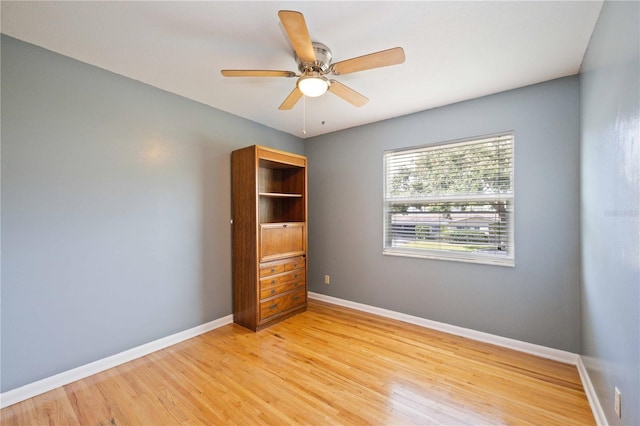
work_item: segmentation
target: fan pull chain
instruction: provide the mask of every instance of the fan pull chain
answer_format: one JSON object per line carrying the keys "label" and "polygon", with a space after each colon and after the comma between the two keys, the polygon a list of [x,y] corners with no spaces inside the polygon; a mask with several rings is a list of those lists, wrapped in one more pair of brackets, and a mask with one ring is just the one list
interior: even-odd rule
{"label": "fan pull chain", "polygon": [[303,95],[303,129],[302,131],[303,135],[306,135],[306,95]]}

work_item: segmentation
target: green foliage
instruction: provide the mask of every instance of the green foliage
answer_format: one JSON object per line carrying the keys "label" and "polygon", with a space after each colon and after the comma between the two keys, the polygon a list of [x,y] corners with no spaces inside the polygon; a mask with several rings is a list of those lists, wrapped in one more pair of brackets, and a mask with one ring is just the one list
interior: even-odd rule
{"label": "green foliage", "polygon": [[442,227],[427,225],[415,225],[415,236],[417,240],[431,240],[440,238],[440,235],[442,231]]}
{"label": "green foliage", "polygon": [[510,176],[511,160],[511,155],[505,155],[507,150],[511,150],[510,146],[506,147],[504,143],[496,141],[458,146],[447,147],[415,153],[405,157],[403,162],[394,171],[391,176],[388,190],[391,197],[405,197],[425,195],[434,196],[465,194],[490,194],[510,192],[512,188]]}
{"label": "green foliage", "polygon": [[[513,142],[509,135],[479,141],[451,144],[420,150],[394,153],[387,162],[386,200],[387,212],[393,217],[399,214],[408,214],[402,221],[415,224],[414,241],[406,242],[408,234],[402,236],[407,247],[431,248],[437,250],[487,251],[506,249],[509,245],[509,224],[511,220],[513,186],[512,177]],[[474,225],[474,217],[480,218],[480,224]],[[476,228],[464,229],[465,225]]]}

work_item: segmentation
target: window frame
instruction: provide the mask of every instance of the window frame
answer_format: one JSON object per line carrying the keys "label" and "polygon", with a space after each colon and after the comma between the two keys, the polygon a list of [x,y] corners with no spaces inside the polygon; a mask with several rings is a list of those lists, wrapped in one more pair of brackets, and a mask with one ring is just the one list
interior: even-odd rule
{"label": "window frame", "polygon": [[[385,150],[383,156],[383,255],[430,259],[515,267],[515,145],[515,131],[505,131],[498,133],[426,144],[389,150]],[[393,213],[387,208],[395,202],[388,197],[387,181],[389,177],[387,159],[395,154],[406,153],[413,151],[420,152],[433,151],[441,147],[479,143],[485,142],[492,139],[510,137],[511,156],[510,161],[510,182],[511,192],[492,195],[468,195],[411,197],[410,200],[421,200],[426,204],[434,204],[439,197],[443,203],[452,202],[465,202],[497,200],[501,202],[508,200],[510,204],[507,235],[509,243],[509,250],[506,255],[500,255],[477,252],[459,252],[451,250],[418,248],[405,248],[393,247],[391,243],[391,232],[390,227]],[[397,198],[395,204],[402,204]]]}

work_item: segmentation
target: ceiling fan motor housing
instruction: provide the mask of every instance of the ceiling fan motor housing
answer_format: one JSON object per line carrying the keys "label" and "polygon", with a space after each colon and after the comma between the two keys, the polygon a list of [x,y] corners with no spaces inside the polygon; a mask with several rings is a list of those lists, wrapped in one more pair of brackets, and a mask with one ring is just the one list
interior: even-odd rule
{"label": "ceiling fan motor housing", "polygon": [[299,71],[303,73],[306,71],[314,71],[319,72],[323,74],[328,72],[331,64],[332,58],[332,53],[330,49],[325,45],[321,43],[317,42],[312,42],[313,50],[315,55],[316,61],[311,63],[309,62],[303,62],[296,54],[296,62],[297,62]]}

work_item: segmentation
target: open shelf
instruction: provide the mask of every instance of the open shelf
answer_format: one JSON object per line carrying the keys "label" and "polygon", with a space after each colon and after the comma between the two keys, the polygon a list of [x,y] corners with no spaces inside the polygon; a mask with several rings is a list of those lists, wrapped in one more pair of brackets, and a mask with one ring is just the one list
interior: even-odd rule
{"label": "open shelf", "polygon": [[302,198],[303,195],[298,193],[285,193],[265,192],[261,192],[258,194],[262,197],[281,198]]}
{"label": "open shelf", "polygon": [[279,162],[270,160],[260,159],[258,169],[259,223],[264,224],[269,223],[306,222],[306,198],[305,194],[306,188],[306,171],[304,167]]}

